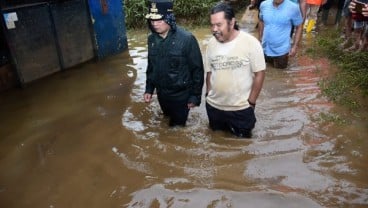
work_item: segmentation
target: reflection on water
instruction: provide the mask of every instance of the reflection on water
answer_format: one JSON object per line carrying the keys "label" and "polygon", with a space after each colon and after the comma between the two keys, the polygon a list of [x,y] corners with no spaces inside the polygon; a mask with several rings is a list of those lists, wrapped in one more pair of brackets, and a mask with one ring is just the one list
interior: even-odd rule
{"label": "reflection on water", "polygon": [[209,207],[213,208],[217,207],[221,208],[224,207],[263,208],[276,207],[290,208],[301,207],[316,208],[321,207],[317,203],[296,194],[282,194],[275,192],[270,192],[266,193],[262,192],[237,192],[226,190],[212,190],[199,188],[190,190],[171,190],[166,188],[165,185],[157,184],[145,189],[133,193],[133,200],[126,206],[131,207]]}
{"label": "reflection on water", "polygon": [[[156,99],[150,104],[143,103],[147,52],[146,47],[146,34],[130,33],[129,51],[97,63],[89,63],[42,80],[23,89],[15,89],[0,95],[0,204],[4,207],[258,207],[368,207],[367,154],[367,126],[363,125],[367,114],[363,113],[360,120],[349,118],[347,124],[335,124],[321,119],[321,113],[328,115],[343,114],[345,109],[339,109],[322,96],[317,82],[329,72],[329,63],[323,59],[314,60],[301,56],[291,60],[291,66],[287,71],[268,67],[264,88],[257,103],[256,115],[258,120],[253,133],[254,139],[238,139],[229,134],[209,130],[204,104],[190,112],[187,128],[168,128],[167,121],[163,117]],[[203,50],[210,36],[208,29],[198,29],[194,32]]]}

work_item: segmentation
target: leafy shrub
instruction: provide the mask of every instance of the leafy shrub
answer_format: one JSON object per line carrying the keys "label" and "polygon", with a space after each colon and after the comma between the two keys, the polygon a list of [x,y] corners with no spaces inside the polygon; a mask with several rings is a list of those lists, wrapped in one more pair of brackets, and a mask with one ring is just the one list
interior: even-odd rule
{"label": "leafy shrub", "polygon": [[126,27],[129,28],[142,28],[147,26],[145,16],[148,11],[148,2],[145,0],[123,0],[124,2],[125,16]]}
{"label": "leafy shrub", "polygon": [[[194,25],[203,25],[208,24],[209,20],[209,12],[210,8],[220,0],[174,0],[174,12],[176,17],[179,24]],[[125,9],[126,25],[128,29],[133,28],[142,28],[147,26],[145,16],[148,11],[148,0],[123,0]],[[246,6],[248,1],[240,0],[230,1],[228,2],[232,2],[235,11],[238,11]]]}

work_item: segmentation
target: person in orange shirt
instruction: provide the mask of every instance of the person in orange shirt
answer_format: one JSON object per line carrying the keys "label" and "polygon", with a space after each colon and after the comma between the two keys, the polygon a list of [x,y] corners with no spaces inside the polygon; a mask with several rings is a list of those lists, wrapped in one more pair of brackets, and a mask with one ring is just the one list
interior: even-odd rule
{"label": "person in orange shirt", "polygon": [[311,32],[313,28],[314,28],[317,21],[317,16],[320,6],[326,3],[326,0],[306,0],[307,8],[307,12],[306,19],[304,27],[307,33]]}

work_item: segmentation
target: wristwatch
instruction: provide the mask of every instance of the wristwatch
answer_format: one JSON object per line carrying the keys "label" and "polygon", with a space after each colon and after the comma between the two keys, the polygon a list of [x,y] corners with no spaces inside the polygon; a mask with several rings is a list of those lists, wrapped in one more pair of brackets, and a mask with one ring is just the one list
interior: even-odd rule
{"label": "wristwatch", "polygon": [[248,98],[248,102],[251,107],[255,108],[256,104],[256,103],[251,102]]}

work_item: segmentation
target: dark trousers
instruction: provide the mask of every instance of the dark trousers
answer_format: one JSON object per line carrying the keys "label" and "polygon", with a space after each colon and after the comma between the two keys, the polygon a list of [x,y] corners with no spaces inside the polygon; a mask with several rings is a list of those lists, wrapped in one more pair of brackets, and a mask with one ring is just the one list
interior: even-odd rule
{"label": "dark trousers", "polygon": [[159,96],[158,95],[158,99],[162,112],[163,110],[164,115],[169,117],[169,126],[177,126],[177,125],[181,126],[185,126],[188,117],[189,111],[189,109],[187,105],[188,104],[187,100],[180,101],[176,101],[168,100]]}
{"label": "dark trousers", "polygon": [[250,107],[243,110],[233,111],[225,111],[217,109],[206,103],[206,108],[209,121],[209,125],[212,130],[219,130],[228,131],[235,135],[239,137],[250,138],[252,129],[255,127],[256,119],[254,111],[254,108]]}
{"label": "dark trousers", "polygon": [[265,61],[268,63],[272,64],[274,68],[284,69],[287,68],[288,62],[288,52],[287,54],[279,56],[275,56],[273,57],[265,55]]}

